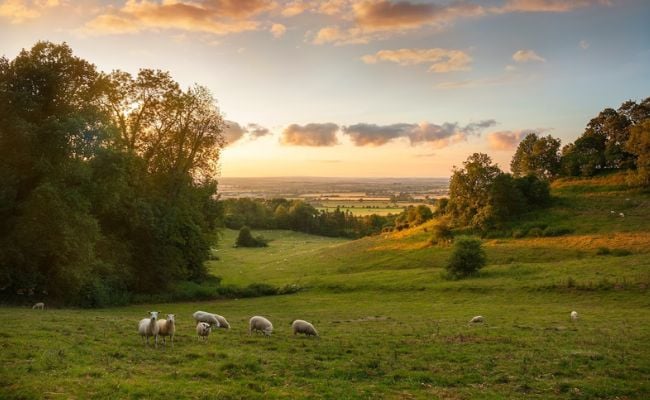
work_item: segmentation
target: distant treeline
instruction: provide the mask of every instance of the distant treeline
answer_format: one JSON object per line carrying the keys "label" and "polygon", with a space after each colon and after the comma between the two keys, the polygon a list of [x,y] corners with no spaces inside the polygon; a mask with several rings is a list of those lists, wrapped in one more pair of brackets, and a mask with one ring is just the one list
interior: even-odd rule
{"label": "distant treeline", "polygon": [[119,71],[108,74],[97,71],[94,65],[73,55],[69,46],[40,42],[30,50],[24,50],[13,60],[0,58],[0,234],[0,299],[7,301],[42,301],[87,306],[126,303],[134,294],[160,293],[185,280],[202,281],[206,276],[205,262],[221,213],[216,197],[216,174],[224,124],[215,101],[206,88],[195,86],[184,90],[165,72],[143,69],[135,76]]}
{"label": "distant treeline", "polygon": [[262,199],[240,198],[238,199],[227,199],[223,201],[224,220],[225,226],[231,229],[239,229],[244,226],[257,229],[285,229],[326,236],[356,238],[376,234],[383,231],[397,229],[420,224],[432,218],[433,214],[430,208],[426,205],[410,206],[404,212],[383,216],[375,214],[360,216],[356,216],[348,211],[343,211],[337,208],[333,211],[319,210],[308,203],[301,200],[290,200],[279,198],[268,200]]}

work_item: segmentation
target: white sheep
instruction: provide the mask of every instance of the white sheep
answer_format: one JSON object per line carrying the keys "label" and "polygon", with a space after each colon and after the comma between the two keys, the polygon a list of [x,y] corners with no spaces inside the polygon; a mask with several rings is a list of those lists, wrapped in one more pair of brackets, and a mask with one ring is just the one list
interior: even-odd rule
{"label": "white sheep", "polygon": [[200,339],[207,340],[211,330],[211,326],[209,323],[203,322],[199,322],[196,327],[197,337],[200,341]]}
{"label": "white sheep", "polygon": [[249,321],[249,336],[253,331],[257,332],[261,332],[266,335],[270,336],[273,330],[273,326],[271,322],[267,319],[263,317],[259,316],[253,316]]}
{"label": "white sheep", "polygon": [[577,321],[578,319],[578,313],[576,311],[572,311],[570,314],[570,317],[572,321]]}
{"label": "white sheep", "polygon": [[619,215],[620,217],[624,218],[625,216],[623,212],[620,212]]}
{"label": "white sheep", "polygon": [[149,337],[154,335],[155,341],[155,347],[157,347],[159,330],[159,326],[157,323],[159,313],[156,311],[150,311],[150,318],[145,318],[140,321],[138,327],[138,333],[142,336],[143,340],[143,345],[146,336],[146,344],[149,345]]}
{"label": "white sheep", "polygon": [[166,320],[159,320],[157,321],[159,332],[157,334],[163,338],[163,342],[166,346],[166,338],[168,335],[171,339],[171,345],[173,349],[174,343],[174,337],[176,328],[175,325],[175,314],[168,314]]}
{"label": "white sheep", "polygon": [[38,309],[43,310],[45,309],[45,304],[43,302],[39,302],[35,304],[34,304],[32,308],[34,310]]}
{"label": "white sheep", "polygon": [[319,336],[318,332],[312,324],[306,321],[302,320],[296,320],[292,322],[292,328],[294,336],[299,333],[304,334],[308,336]]}
{"label": "white sheep", "polygon": [[198,322],[203,322],[207,323],[211,326],[219,328],[221,324],[220,324],[219,320],[215,314],[210,313],[202,311],[197,311],[193,314],[193,318]]}
{"label": "white sheep", "polygon": [[472,318],[469,322],[470,323],[480,323],[484,322],[484,317],[479,315]]}

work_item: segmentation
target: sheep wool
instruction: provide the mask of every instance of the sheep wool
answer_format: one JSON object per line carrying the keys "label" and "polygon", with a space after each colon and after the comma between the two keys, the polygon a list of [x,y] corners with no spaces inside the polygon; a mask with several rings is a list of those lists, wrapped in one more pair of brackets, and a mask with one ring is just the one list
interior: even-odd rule
{"label": "sheep wool", "polygon": [[193,314],[193,318],[198,322],[203,322],[207,323],[212,326],[219,328],[221,324],[220,324],[219,320],[215,314],[210,313],[202,311],[197,311]]}
{"label": "sheep wool", "polygon": [[249,334],[252,334],[253,331],[258,332],[262,332],[265,336],[270,336],[273,330],[273,326],[271,322],[267,319],[261,316],[253,316],[249,321]]}
{"label": "sheep wool", "polygon": [[572,311],[570,314],[570,317],[572,321],[577,321],[578,319],[578,313],[576,311]]}
{"label": "sheep wool", "polygon": [[197,337],[199,339],[207,340],[211,330],[211,327],[209,323],[203,322],[199,322],[196,327]]}
{"label": "sheep wool", "polygon": [[306,321],[302,320],[296,320],[292,322],[292,326],[293,334],[295,335],[299,333],[304,334],[308,336],[319,336],[318,332],[312,324]]}
{"label": "sheep wool", "polygon": [[484,320],[483,316],[475,316],[468,322],[473,323],[480,323],[484,322]]}
{"label": "sheep wool", "polygon": [[155,340],[155,347],[157,347],[159,330],[159,326],[157,322],[158,318],[158,311],[150,311],[150,317],[140,320],[138,327],[138,331],[143,339],[143,343],[146,336],[146,344],[149,345],[149,337],[153,336]]}
{"label": "sheep wool", "polygon": [[44,310],[45,308],[45,304],[43,302],[39,302],[33,305],[32,309],[37,309]]}
{"label": "sheep wool", "polygon": [[159,335],[163,338],[163,342],[166,346],[166,337],[170,336],[172,348],[174,346],[175,324],[175,314],[168,314],[166,320],[158,320],[157,322],[159,330]]}

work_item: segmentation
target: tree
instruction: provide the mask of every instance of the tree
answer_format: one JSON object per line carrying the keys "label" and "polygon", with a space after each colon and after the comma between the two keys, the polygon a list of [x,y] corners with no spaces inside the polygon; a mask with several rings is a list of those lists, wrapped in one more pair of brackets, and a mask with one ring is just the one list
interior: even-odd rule
{"label": "tree", "polygon": [[631,128],[631,133],[626,145],[626,150],[636,156],[636,171],[633,175],[633,183],[645,186],[650,186],[650,118],[647,119]]}
{"label": "tree", "polygon": [[240,230],[234,247],[265,247],[268,245],[266,240],[260,236],[254,238],[251,233],[250,228],[244,225]]}
{"label": "tree", "polygon": [[453,250],[450,258],[446,267],[447,272],[451,277],[460,278],[473,274],[477,272],[486,265],[486,256],[479,239],[468,237],[460,237],[455,240]]}
{"label": "tree", "polygon": [[476,216],[489,202],[490,189],[495,179],[501,172],[498,166],[492,163],[491,159],[488,155],[480,153],[474,153],[463,163],[464,167],[461,169],[454,167],[452,176],[450,180],[449,192],[450,194],[448,207],[453,218],[463,225],[468,225],[477,226]]}
{"label": "tree", "polygon": [[530,133],[520,142],[511,162],[511,170],[515,178],[532,174],[545,179],[553,179],[560,171],[560,140],[556,139],[549,135],[545,137],[540,137],[534,133]]}

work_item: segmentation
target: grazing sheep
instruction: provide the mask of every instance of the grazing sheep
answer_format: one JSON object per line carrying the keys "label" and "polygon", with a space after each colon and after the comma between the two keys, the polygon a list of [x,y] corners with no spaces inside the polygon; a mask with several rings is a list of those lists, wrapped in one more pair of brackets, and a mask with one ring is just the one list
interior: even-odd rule
{"label": "grazing sheep", "polygon": [[572,321],[577,321],[578,319],[578,313],[576,311],[572,311],[570,314],[570,317]]}
{"label": "grazing sheep", "polygon": [[36,310],[37,309],[44,310],[45,308],[45,304],[42,302],[40,302],[33,305],[32,309]]}
{"label": "grazing sheep", "polygon": [[172,349],[174,345],[175,325],[175,314],[168,314],[166,320],[157,320],[159,331],[158,335],[163,338],[163,342],[166,346],[166,338],[168,335],[171,339],[171,343]]}
{"label": "grazing sheep", "polygon": [[302,320],[296,320],[292,322],[292,328],[294,336],[299,333],[304,334],[308,336],[319,336],[318,332],[312,324],[306,321]]}
{"label": "grazing sheep", "polygon": [[267,319],[263,317],[259,316],[253,316],[249,321],[249,336],[253,331],[257,332],[261,332],[265,335],[270,336],[273,330],[273,326],[271,322]]}
{"label": "grazing sheep", "polygon": [[158,338],[159,332],[159,326],[157,323],[159,313],[156,311],[150,311],[150,318],[145,318],[140,321],[138,327],[138,332],[143,337],[143,342],[146,336],[146,344],[149,345],[149,337],[154,335],[155,341],[155,347],[157,347]]}
{"label": "grazing sheep", "polygon": [[208,323],[211,327],[215,327],[219,328],[221,324],[217,315],[210,313],[202,311],[198,311],[193,314],[193,318],[198,322],[203,322]]}
{"label": "grazing sheep", "polygon": [[230,329],[230,326],[228,322],[224,317],[220,315],[214,314],[214,315],[217,319],[219,323],[218,328],[229,329]]}
{"label": "grazing sheep", "polygon": [[480,316],[475,316],[468,322],[471,323],[480,323],[484,322],[484,317]]}
{"label": "grazing sheep", "polygon": [[623,218],[625,216],[623,212],[621,212],[620,211],[619,216]]}
{"label": "grazing sheep", "polygon": [[612,210],[611,209],[610,214],[612,214],[612,215],[616,214],[616,212]]}
{"label": "grazing sheep", "polygon": [[207,340],[211,330],[211,326],[209,323],[203,322],[199,322],[196,327],[197,337],[200,341],[200,339]]}

